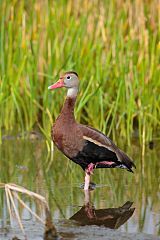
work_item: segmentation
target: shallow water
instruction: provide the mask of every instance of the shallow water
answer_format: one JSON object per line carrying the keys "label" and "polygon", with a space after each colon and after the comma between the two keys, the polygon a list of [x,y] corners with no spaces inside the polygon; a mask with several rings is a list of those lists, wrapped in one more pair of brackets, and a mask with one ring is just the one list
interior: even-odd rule
{"label": "shallow water", "polygon": [[[145,157],[141,156],[142,149],[133,142],[131,146],[127,148],[122,142],[117,144],[128,153],[135,161],[137,168],[133,174],[121,169],[102,169],[95,170],[92,180],[96,184],[96,189],[86,194],[80,188],[84,175],[80,167],[68,160],[56,149],[51,154],[47,152],[47,147],[44,140],[27,140],[8,138],[3,140],[0,150],[0,167],[1,171],[0,178],[0,182],[10,182],[18,184],[38,193],[45,196],[49,204],[55,226],[60,236],[64,239],[160,239],[160,190],[159,186],[160,180],[160,163],[159,158],[160,152],[158,142],[151,151],[146,144],[145,153]],[[15,235],[21,239],[24,239],[18,224],[14,216],[11,224],[9,218],[4,190],[0,189],[0,239],[12,239]],[[44,225],[38,222],[22,207],[17,204],[28,239],[43,239]],[[45,216],[41,210],[41,206],[33,200],[24,196],[23,201],[42,217]],[[126,203],[126,208],[121,207]]]}

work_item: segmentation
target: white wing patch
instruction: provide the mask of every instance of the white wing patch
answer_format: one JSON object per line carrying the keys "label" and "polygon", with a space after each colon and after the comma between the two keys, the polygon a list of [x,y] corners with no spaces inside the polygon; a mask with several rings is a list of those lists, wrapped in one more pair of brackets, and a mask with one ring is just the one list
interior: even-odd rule
{"label": "white wing patch", "polygon": [[110,150],[110,149],[103,144],[99,142],[98,141],[86,136],[83,136],[83,139],[87,140],[99,146],[104,147]]}

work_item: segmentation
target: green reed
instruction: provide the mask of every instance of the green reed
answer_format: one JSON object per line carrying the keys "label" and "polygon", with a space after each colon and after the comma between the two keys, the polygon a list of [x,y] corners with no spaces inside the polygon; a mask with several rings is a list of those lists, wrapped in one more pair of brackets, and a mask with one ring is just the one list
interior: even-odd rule
{"label": "green reed", "polygon": [[159,33],[158,0],[150,1],[113,1],[104,0],[100,2],[96,0],[93,2],[88,0],[80,1],[47,1],[29,0],[13,1],[0,1],[0,106],[0,127],[5,131],[23,131],[33,129],[37,124],[48,137],[52,123],[59,113],[64,99],[64,90],[58,90],[52,93],[47,90],[48,85],[57,80],[61,71],[74,70],[80,75],[81,87],[77,103],[76,115],[78,120],[100,129],[115,139],[116,135],[127,137],[129,143],[134,131],[138,132],[141,142],[152,139],[160,125],[160,93],[159,65],[160,43],[158,39]]}

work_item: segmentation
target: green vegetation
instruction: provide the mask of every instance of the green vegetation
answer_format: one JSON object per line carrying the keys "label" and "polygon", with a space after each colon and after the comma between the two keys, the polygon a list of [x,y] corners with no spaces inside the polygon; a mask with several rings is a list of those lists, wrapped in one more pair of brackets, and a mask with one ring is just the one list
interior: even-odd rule
{"label": "green vegetation", "polygon": [[158,0],[148,1],[118,1],[98,0],[92,1],[86,0],[82,1],[64,0],[56,1],[20,0],[11,0],[5,1],[1,0],[0,5],[0,119],[0,127],[5,131],[21,131],[30,130],[38,126],[46,135],[50,134],[51,125],[59,113],[64,97],[64,90],[48,92],[47,86],[56,81],[61,71],[74,70],[79,73],[81,81],[81,92],[78,98],[76,115],[78,120],[102,130],[113,138],[117,135],[127,137],[129,143],[134,132],[139,132],[140,141],[151,140],[154,134],[160,126],[160,67],[159,63],[160,45],[158,38],[159,33]]}

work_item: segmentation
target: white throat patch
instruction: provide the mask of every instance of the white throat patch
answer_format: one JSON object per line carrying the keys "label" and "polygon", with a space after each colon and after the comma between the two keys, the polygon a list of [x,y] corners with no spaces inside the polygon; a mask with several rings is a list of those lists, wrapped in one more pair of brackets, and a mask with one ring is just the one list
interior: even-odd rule
{"label": "white throat patch", "polygon": [[67,96],[70,97],[76,97],[78,92],[78,88],[76,87],[72,87],[74,88],[69,88],[67,92]]}

